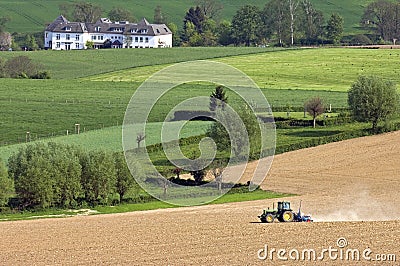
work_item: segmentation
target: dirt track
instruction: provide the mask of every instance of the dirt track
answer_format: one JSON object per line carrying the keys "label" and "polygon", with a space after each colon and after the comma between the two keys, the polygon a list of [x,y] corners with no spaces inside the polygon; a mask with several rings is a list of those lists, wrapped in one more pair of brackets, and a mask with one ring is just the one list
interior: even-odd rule
{"label": "dirt track", "polygon": [[[296,208],[298,200],[303,199],[303,210],[312,213],[318,222],[298,224],[260,224],[257,218],[262,208],[270,204],[270,200],[130,213],[122,214],[0,223],[0,264],[119,264],[142,265],[150,264],[167,265],[255,265],[271,265],[271,259],[261,260],[257,259],[257,252],[266,245],[271,248],[292,250],[315,249],[318,255],[325,248],[338,248],[336,242],[341,237],[347,238],[348,246],[339,250],[357,249],[361,252],[368,247],[372,250],[371,258],[378,253],[397,254],[397,262],[391,265],[399,265],[400,255],[398,244],[400,240],[400,200],[398,193],[400,186],[400,131],[382,136],[375,136],[335,143],[276,156],[270,173],[262,187],[266,189],[295,193],[301,195],[291,198]],[[350,263],[339,259],[331,260],[327,253],[321,265],[331,264],[342,265]],[[279,261],[275,252],[273,263],[278,265],[307,263],[296,261]],[[379,262],[368,262],[362,259],[357,265],[377,265]]]}

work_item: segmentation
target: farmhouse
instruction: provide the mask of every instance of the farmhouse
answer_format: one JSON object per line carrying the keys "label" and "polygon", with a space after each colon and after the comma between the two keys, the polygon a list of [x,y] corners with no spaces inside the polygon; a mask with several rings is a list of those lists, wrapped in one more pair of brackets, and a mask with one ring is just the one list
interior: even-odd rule
{"label": "farmhouse", "polygon": [[139,23],[129,23],[128,21],[112,22],[106,18],[100,18],[97,22],[93,23],[70,22],[64,16],[60,16],[46,27],[44,36],[45,42],[45,49],[60,50],[78,50],[90,48],[91,45],[94,48],[157,48],[172,47],[172,33],[168,27],[164,24],[150,24],[144,17]]}

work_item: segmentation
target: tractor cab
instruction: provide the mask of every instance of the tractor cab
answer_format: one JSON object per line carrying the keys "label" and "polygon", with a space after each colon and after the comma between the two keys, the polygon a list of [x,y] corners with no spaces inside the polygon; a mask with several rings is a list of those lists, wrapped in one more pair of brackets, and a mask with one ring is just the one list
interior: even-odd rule
{"label": "tractor cab", "polygon": [[290,202],[278,202],[278,212],[285,211],[291,211],[290,204]]}

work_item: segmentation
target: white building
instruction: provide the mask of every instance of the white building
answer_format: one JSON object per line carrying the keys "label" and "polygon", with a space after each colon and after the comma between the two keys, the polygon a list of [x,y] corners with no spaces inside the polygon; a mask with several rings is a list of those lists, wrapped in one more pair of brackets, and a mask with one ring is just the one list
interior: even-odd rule
{"label": "white building", "polygon": [[172,47],[172,33],[168,27],[164,24],[151,24],[144,18],[138,23],[129,23],[128,21],[112,22],[109,19],[103,18],[94,23],[69,22],[65,17],[60,16],[45,28],[45,48],[56,50],[67,50],[86,49],[88,42],[92,42],[94,48],[155,48]]}

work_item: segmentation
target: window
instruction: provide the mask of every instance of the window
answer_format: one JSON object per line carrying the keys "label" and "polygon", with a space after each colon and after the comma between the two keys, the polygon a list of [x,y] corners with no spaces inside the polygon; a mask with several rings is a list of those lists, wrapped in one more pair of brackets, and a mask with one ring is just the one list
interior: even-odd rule
{"label": "window", "polygon": [[104,37],[103,36],[99,36],[99,40],[103,40]]}
{"label": "window", "polygon": [[167,32],[168,32],[168,29],[166,28],[163,29]]}
{"label": "window", "polygon": [[156,30],[158,34],[160,33],[159,29]]}
{"label": "window", "polygon": [[60,34],[56,34],[56,40],[60,40]]}
{"label": "window", "polygon": [[66,40],[70,40],[70,34],[66,34]]}
{"label": "window", "polygon": [[99,26],[95,27],[95,31],[98,32],[101,30],[101,27],[97,27]]}
{"label": "window", "polygon": [[140,42],[143,42],[143,37],[140,37]]}
{"label": "window", "polygon": [[75,38],[76,41],[79,41],[80,37],[79,35],[76,35]]}
{"label": "window", "polygon": [[48,38],[48,33],[46,31],[45,38]]}
{"label": "window", "polygon": [[91,36],[92,41],[93,40],[96,40],[96,36]]}
{"label": "window", "polygon": [[80,47],[79,43],[75,43],[75,48],[77,49],[81,48]]}
{"label": "window", "polygon": [[132,33],[136,33],[137,31],[137,29],[131,29],[130,33],[131,32]]}
{"label": "window", "polygon": [[147,37],[145,37],[145,42],[148,43],[149,42],[149,38]]}
{"label": "window", "polygon": [[60,42],[57,42],[56,44],[56,48],[60,48]]}
{"label": "window", "polygon": [[67,31],[71,31],[71,27],[70,26],[66,26],[65,29]]}
{"label": "window", "polygon": [[135,37],[135,42],[138,42],[138,37]]}
{"label": "window", "polygon": [[118,39],[121,39],[123,37],[119,36]]}
{"label": "window", "polygon": [[111,36],[111,40],[112,39],[115,37]]}

